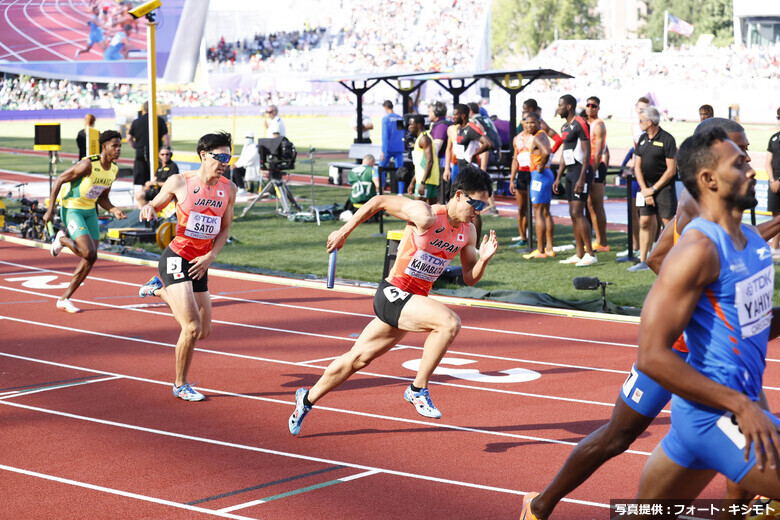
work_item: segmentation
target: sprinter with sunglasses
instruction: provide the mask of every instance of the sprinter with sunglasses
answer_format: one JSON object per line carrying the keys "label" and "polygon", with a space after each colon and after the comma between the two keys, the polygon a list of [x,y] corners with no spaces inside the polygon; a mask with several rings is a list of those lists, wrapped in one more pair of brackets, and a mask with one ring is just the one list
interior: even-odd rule
{"label": "sprinter with sunglasses", "polygon": [[141,209],[140,220],[155,219],[157,211],[167,206],[175,198],[178,223],[174,239],[161,255],[158,266],[159,275],[148,281],[139,291],[140,297],[159,296],[168,304],[182,329],[175,350],[175,378],[172,395],[188,401],[204,400],[204,395],[193,389],[187,378],[196,341],[208,337],[211,329],[211,303],[208,287],[207,270],[228,239],[236,196],[236,186],[223,175],[231,158],[231,135],[223,132],[201,136],[196,149],[202,163],[198,170],[169,177],[156,197]]}

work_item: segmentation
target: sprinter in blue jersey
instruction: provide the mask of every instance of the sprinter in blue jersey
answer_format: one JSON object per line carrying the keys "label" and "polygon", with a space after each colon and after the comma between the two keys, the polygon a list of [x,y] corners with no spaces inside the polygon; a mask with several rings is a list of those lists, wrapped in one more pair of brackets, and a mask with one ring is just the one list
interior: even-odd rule
{"label": "sprinter in blue jersey", "polygon": [[[774,268],[768,245],[752,227],[742,224],[743,210],[756,206],[755,174],[744,154],[721,128],[714,128],[688,138],[678,150],[677,161],[685,187],[699,204],[702,215],[687,225],[679,242],[671,249],[645,302],[640,324],[638,369],[675,394],[672,399],[672,427],[648,460],[641,479],[638,497],[642,502],[674,497],[676,503],[688,503],[696,497],[719,472],[752,494],[780,497],[780,474],[777,470],[780,421],[758,405],[768,340],[780,335],[780,320],[775,319],[779,310],[772,307]],[[670,349],[683,329],[690,353],[687,363]]]}

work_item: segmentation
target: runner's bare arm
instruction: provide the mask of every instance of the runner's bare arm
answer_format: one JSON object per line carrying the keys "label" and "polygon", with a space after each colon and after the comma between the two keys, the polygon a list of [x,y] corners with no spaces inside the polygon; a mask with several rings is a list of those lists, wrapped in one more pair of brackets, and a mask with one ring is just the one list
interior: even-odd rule
{"label": "runner's bare arm", "polygon": [[110,186],[102,192],[99,196],[97,200],[97,204],[104,209],[114,215],[115,218],[119,220],[127,218],[127,216],[124,211],[114,206],[111,202],[109,196],[111,187]]}
{"label": "runner's bare arm", "polygon": [[185,195],[184,191],[186,187],[186,182],[182,175],[173,175],[167,179],[154,199],[148,203],[142,208],[139,216],[139,220],[153,220],[156,216],[156,212],[167,206],[174,197],[181,202]]}
{"label": "runner's bare arm", "polygon": [[327,242],[327,252],[342,248],[348,236],[363,222],[379,211],[385,211],[392,216],[406,221],[415,226],[419,232],[423,232],[432,226],[435,221],[435,216],[430,206],[422,201],[417,201],[393,195],[377,195],[370,199],[340,228],[329,235]]}
{"label": "runner's bare arm", "polygon": [[61,174],[54,180],[49,200],[49,206],[43,218],[45,222],[50,222],[53,218],[56,201],[63,184],[70,182],[82,177],[88,176],[91,172],[91,161],[87,158],[81,160]]}

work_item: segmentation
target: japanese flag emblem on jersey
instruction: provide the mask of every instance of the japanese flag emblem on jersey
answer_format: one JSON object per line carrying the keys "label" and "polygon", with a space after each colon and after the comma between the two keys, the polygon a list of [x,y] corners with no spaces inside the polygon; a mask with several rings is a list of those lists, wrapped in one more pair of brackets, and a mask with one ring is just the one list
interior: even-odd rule
{"label": "japanese flag emblem on jersey", "polygon": [[219,190],[216,192],[218,197],[224,197],[224,191]]}
{"label": "japanese flag emblem on jersey", "polygon": [[465,240],[465,238],[463,234],[458,234],[457,237],[457,241],[460,242]]}

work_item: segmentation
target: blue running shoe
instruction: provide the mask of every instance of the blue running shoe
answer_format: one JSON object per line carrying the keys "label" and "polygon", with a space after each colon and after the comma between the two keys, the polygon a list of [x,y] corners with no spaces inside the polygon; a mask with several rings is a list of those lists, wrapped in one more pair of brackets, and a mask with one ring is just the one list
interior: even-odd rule
{"label": "blue running shoe", "polygon": [[307,391],[305,388],[300,388],[296,391],[295,398],[296,404],[295,409],[289,419],[288,424],[289,430],[292,435],[296,436],[299,434],[303,420],[311,409],[311,407],[305,406],[303,401]]}
{"label": "blue running shoe", "polygon": [[411,385],[404,391],[404,398],[410,403],[414,405],[419,414],[425,417],[437,419],[441,418],[442,414],[432,403],[429,392],[427,388],[423,388],[418,392],[412,392]]}
{"label": "blue running shoe", "polygon": [[176,387],[174,383],[173,388],[173,395],[187,401],[200,401],[205,399],[205,396],[192,388],[193,385],[186,383],[179,387]]}
{"label": "blue running shoe", "polygon": [[139,296],[143,298],[150,296],[155,296],[155,291],[163,288],[163,284],[158,276],[154,276],[139,289]]}

